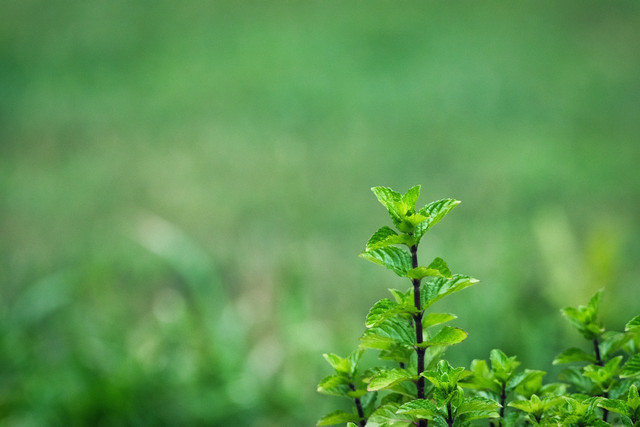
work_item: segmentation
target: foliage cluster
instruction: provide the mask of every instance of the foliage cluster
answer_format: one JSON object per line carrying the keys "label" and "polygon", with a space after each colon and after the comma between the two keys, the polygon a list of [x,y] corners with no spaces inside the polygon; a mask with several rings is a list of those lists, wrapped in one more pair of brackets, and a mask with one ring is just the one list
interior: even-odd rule
{"label": "foliage cluster", "polygon": [[[499,349],[491,350],[489,360],[474,360],[469,368],[454,367],[443,357],[446,349],[465,340],[468,334],[460,328],[442,325],[456,319],[456,315],[430,310],[437,301],[477,283],[471,276],[453,273],[443,258],[436,258],[425,266],[418,262],[418,246],[426,233],[461,202],[453,199],[443,199],[415,209],[421,186],[414,186],[403,195],[385,187],[373,187],[373,192],[388,211],[395,229],[385,225],[372,235],[360,256],[393,271],[397,275],[410,281],[411,285],[407,290],[389,289],[393,299],[384,298],[374,304],[366,317],[366,327],[357,349],[344,358],[332,353],[323,355],[335,372],[320,381],[318,392],[347,398],[353,402],[353,411],[336,410],[317,421],[319,426],[347,423],[349,427],[402,426],[465,426],[482,423],[498,426],[529,425],[598,426],[611,425],[640,426],[640,314],[628,322],[623,332],[605,330],[598,316],[602,292],[598,291],[585,306],[563,308],[562,313],[589,343],[590,351],[571,347],[556,357],[552,364],[575,364],[561,372],[558,382],[544,383],[545,370],[520,369],[516,356],[509,356]],[[377,350],[381,365],[364,369],[359,363],[365,350]]]}

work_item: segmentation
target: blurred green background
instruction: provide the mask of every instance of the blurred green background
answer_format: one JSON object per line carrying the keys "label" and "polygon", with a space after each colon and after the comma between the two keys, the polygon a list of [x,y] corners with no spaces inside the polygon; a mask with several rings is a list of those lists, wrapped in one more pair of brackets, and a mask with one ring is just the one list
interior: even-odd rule
{"label": "blurred green background", "polygon": [[469,339],[447,353],[452,362],[463,365],[499,346],[531,368],[550,369],[553,356],[568,345],[583,345],[559,314],[561,306],[583,304],[595,290],[606,286],[603,318],[613,330],[639,312],[640,233],[640,3],[632,1],[504,2],[288,2],[55,1],[7,0],[0,7],[0,424],[10,426],[75,425],[182,425],[287,426],[312,425],[324,412],[340,407],[339,399],[316,394],[316,383],[331,370],[320,356],[324,352],[346,353],[356,346],[368,308],[390,288],[407,286],[392,273],[356,257],[373,231],[390,221],[368,188],[382,184],[402,191],[422,183],[422,203],[450,196],[464,202],[426,237],[420,251],[423,262],[442,255],[455,272],[471,274],[483,283],[453,297],[439,308],[460,314],[455,324],[470,331]]}

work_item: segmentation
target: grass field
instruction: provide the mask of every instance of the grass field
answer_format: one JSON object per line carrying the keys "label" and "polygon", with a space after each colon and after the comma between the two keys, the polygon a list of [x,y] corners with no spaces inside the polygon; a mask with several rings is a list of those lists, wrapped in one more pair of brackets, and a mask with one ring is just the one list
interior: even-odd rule
{"label": "grass field", "polygon": [[605,286],[604,317],[610,328],[619,328],[637,312],[640,269],[640,4],[632,2],[430,2],[418,5],[381,2],[235,2],[9,1],[0,5],[0,424],[12,426],[67,425],[310,425],[338,402],[315,393],[316,382],[330,371],[320,356],[324,352],[346,353],[357,344],[369,306],[398,284],[397,277],[355,257],[387,215],[368,188],[380,184],[403,190],[422,183],[422,202],[452,196],[464,203],[424,239],[423,261],[441,255],[455,271],[476,276],[483,283],[455,297],[447,309],[459,314],[457,324],[470,332],[469,339],[448,354],[454,363],[465,364],[499,346],[531,368],[547,369],[556,353],[568,343],[582,344],[558,313],[561,306],[584,304],[594,291]]}

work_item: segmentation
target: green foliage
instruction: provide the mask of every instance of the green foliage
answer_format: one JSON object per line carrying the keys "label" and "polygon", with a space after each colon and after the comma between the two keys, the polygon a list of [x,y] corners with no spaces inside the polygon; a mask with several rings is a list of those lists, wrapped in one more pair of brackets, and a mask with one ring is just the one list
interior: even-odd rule
{"label": "green foliage", "polygon": [[[515,356],[509,356],[499,349],[490,351],[489,361],[474,359],[469,370],[453,366],[443,357],[446,349],[467,339],[468,333],[456,326],[440,326],[457,318],[456,314],[431,312],[430,308],[438,301],[479,282],[470,276],[454,273],[443,259],[437,258],[424,267],[419,264],[418,247],[425,234],[461,202],[451,199],[443,199],[416,210],[420,187],[416,185],[403,194],[385,187],[373,187],[373,192],[388,212],[395,229],[385,225],[378,229],[369,240],[360,256],[393,271],[412,285],[405,290],[389,289],[393,299],[383,298],[373,305],[367,315],[359,349],[345,358],[325,353],[325,358],[336,372],[319,382],[318,391],[351,399],[355,406],[353,412],[335,411],[320,420],[317,425],[343,424],[366,426],[426,426],[467,426],[482,421],[493,426],[533,425],[592,426],[608,425],[609,413],[616,414],[616,421],[626,425],[637,423],[640,400],[635,382],[640,373],[638,335],[640,321],[638,316],[627,323],[624,332],[606,331],[599,318],[602,291],[598,291],[585,306],[563,308],[561,313],[590,343],[591,351],[575,347],[565,350],[553,360],[553,364],[582,364],[566,368],[560,375],[561,383],[543,383],[544,371],[527,369],[519,370],[520,363]],[[357,365],[364,350],[377,350],[379,359],[388,364],[375,366],[359,375]]]}

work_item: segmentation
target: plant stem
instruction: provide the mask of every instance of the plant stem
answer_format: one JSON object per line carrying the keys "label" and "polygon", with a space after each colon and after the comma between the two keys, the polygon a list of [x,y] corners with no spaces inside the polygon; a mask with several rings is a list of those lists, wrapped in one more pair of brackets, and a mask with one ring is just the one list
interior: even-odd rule
{"label": "plant stem", "polygon": [[594,338],[593,343],[597,364],[597,365],[602,366],[604,366],[603,359],[602,361],[601,356],[599,346],[598,338]]}
{"label": "plant stem", "polygon": [[500,409],[500,417],[498,421],[498,427],[502,427],[502,423],[504,418],[505,413],[506,393],[506,383],[507,382],[503,383],[502,388],[500,399],[501,408]]}
{"label": "plant stem", "polygon": [[[354,398],[354,400],[357,410],[360,421],[359,420],[360,427],[365,427],[366,423],[366,421],[360,398]],[[349,386],[352,391],[355,391],[356,389],[354,384],[350,382]]]}
{"label": "plant stem", "polygon": [[[599,346],[598,338],[597,337],[593,339],[593,343],[596,359],[596,364],[599,366],[604,366],[604,362],[601,357]],[[603,421],[607,423],[608,415],[609,411],[607,409],[603,408]],[[603,397],[608,398],[608,393],[609,392],[605,391],[603,393]]]}
{"label": "plant stem", "polygon": [[452,409],[451,402],[448,402],[447,405],[447,423],[449,427],[451,427],[454,425],[454,421],[452,415]]}
{"label": "plant stem", "polygon": [[[420,279],[412,279],[412,281],[414,292],[414,304],[417,310],[417,313],[413,315],[416,331],[416,342],[418,345],[423,343],[423,332],[422,321],[423,311],[421,308]],[[417,399],[425,399],[425,378],[420,375],[424,372],[425,356],[426,349],[416,346],[417,360],[417,371],[418,379],[416,383],[417,389]],[[412,245],[410,248],[412,260],[412,268],[418,268],[417,251],[417,245]],[[420,420],[417,427],[427,427],[427,420]]]}

